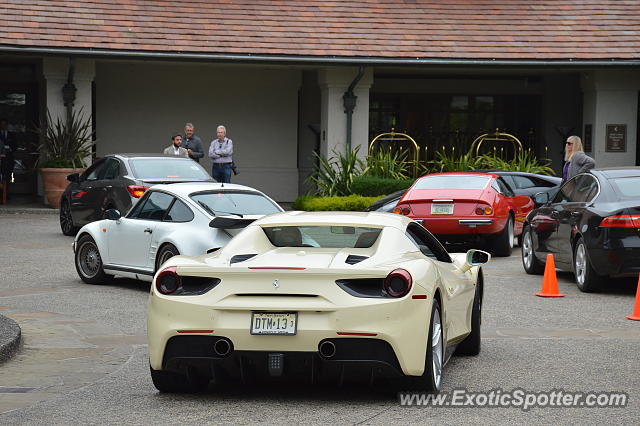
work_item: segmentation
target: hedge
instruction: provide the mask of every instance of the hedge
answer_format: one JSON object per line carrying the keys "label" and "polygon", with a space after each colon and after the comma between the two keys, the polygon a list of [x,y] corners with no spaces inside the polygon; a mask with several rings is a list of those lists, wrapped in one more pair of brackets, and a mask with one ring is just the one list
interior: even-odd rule
{"label": "hedge", "polygon": [[394,179],[366,176],[360,176],[355,178],[354,178],[351,187],[351,193],[361,195],[367,197],[379,197],[393,193],[397,191],[409,188],[413,183],[415,179],[398,180]]}
{"label": "hedge", "polygon": [[380,197],[365,197],[358,195],[322,197],[306,195],[297,198],[292,205],[293,210],[314,211],[362,211]]}

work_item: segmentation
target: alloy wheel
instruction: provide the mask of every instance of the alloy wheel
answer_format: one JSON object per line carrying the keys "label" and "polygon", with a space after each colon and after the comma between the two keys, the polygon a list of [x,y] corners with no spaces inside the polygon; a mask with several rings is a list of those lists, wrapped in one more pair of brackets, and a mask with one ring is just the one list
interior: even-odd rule
{"label": "alloy wheel", "polygon": [[80,268],[82,272],[86,277],[91,278],[95,276],[99,273],[101,266],[101,260],[99,252],[95,244],[92,242],[86,241],[88,242],[83,243],[79,249],[78,259]]}
{"label": "alloy wheel", "polygon": [[523,257],[526,264],[527,268],[531,268],[533,261],[533,248],[531,234],[530,232],[525,232],[522,242]]}
{"label": "alloy wheel", "polygon": [[73,221],[70,208],[68,202],[63,202],[60,211],[60,223],[64,234],[70,234],[73,228]]}
{"label": "alloy wheel", "polygon": [[435,311],[433,318],[431,346],[432,354],[432,362],[433,378],[437,389],[440,388],[442,379],[443,359],[442,329],[439,310]]}
{"label": "alloy wheel", "polygon": [[575,273],[578,284],[583,285],[585,281],[586,269],[587,263],[586,252],[584,244],[580,243],[576,249],[575,258]]}

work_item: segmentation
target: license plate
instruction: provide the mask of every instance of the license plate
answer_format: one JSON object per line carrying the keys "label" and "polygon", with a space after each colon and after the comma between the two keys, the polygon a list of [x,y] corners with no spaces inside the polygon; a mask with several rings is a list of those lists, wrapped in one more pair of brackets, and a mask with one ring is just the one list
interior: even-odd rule
{"label": "license plate", "polygon": [[432,204],[431,207],[431,214],[434,215],[449,215],[453,214],[454,206],[453,204]]}
{"label": "license plate", "polygon": [[252,335],[295,335],[297,331],[297,312],[284,313],[252,312],[251,329],[250,331]]}

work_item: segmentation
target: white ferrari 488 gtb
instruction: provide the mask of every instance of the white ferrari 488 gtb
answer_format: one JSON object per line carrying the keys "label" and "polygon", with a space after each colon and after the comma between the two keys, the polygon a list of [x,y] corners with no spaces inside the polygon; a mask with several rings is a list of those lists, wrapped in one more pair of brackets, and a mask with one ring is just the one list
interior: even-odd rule
{"label": "white ferrari 488 gtb", "polygon": [[[197,257],[177,256],[170,258],[155,275],[149,300],[147,324],[151,374],[155,386],[162,392],[195,392],[226,376],[239,380],[301,378],[310,383],[362,379],[370,382],[380,378],[400,378],[422,390],[437,392],[441,389],[443,367],[453,352],[468,355],[479,354],[483,279],[480,266],[489,260],[490,254],[477,250],[450,255],[434,237],[418,223],[406,217],[384,213],[340,212],[286,212],[265,217],[250,224],[222,248],[214,253]],[[232,218],[220,218],[215,225],[221,228],[237,226]]]}

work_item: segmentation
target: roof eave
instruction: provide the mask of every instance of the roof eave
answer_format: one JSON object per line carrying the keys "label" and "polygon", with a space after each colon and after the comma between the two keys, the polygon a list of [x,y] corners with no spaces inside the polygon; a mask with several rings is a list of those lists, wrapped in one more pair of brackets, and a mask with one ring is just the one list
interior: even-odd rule
{"label": "roof eave", "polygon": [[633,67],[640,66],[640,58],[636,59],[603,58],[597,59],[507,59],[489,58],[485,59],[465,58],[407,58],[336,56],[273,55],[255,54],[204,53],[190,52],[166,52],[81,48],[49,47],[27,47],[0,45],[0,52],[19,54],[61,55],[99,58],[161,60],[172,60],[260,63],[298,64],[368,65],[441,66],[451,66],[470,65],[483,67],[488,66],[545,67],[551,66],[560,67]]}

